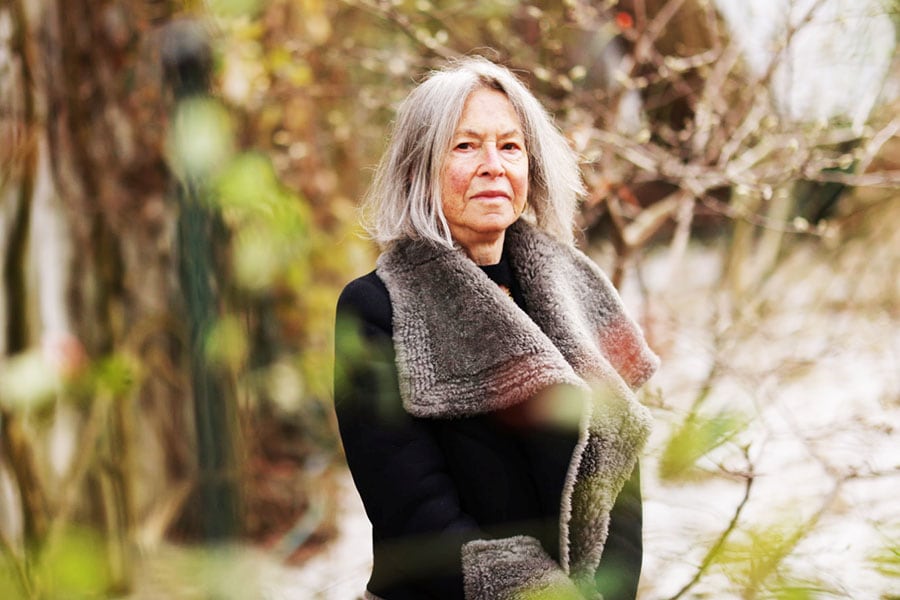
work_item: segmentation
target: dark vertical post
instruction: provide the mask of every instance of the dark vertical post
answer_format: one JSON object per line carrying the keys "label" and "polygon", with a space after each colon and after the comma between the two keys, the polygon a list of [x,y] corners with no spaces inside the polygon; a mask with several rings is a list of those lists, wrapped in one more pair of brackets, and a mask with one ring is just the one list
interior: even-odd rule
{"label": "dark vertical post", "polygon": [[[224,540],[238,533],[239,489],[235,463],[237,428],[233,394],[227,379],[207,360],[204,348],[206,338],[218,315],[219,294],[215,252],[222,228],[221,219],[209,197],[208,173],[180,173],[177,192],[180,211],[178,222],[178,266],[190,335],[190,363],[199,478],[193,513],[199,521],[202,536],[209,540]],[[163,56],[164,68],[177,104],[208,97],[212,56],[205,33],[197,23],[183,21],[170,24],[165,36]]]}

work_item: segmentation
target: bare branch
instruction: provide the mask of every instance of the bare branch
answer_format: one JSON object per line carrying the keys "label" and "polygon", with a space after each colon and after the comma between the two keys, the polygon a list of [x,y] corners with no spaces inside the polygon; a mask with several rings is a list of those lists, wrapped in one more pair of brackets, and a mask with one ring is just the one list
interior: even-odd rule
{"label": "bare branch", "polygon": [[700,199],[701,203],[708,208],[718,213],[735,220],[741,220],[760,228],[788,233],[814,235],[822,235],[818,230],[809,228],[804,220],[803,225],[799,226],[791,223],[786,223],[773,220],[754,212],[739,211],[730,205],[708,195],[703,195]]}
{"label": "bare branch", "polygon": [[680,264],[686,252],[691,236],[691,227],[694,215],[696,199],[686,193],[681,193],[679,199],[679,205],[675,219],[676,223],[676,229],[669,249],[667,282],[671,282],[674,278]]}
{"label": "bare branch", "polygon": [[759,130],[762,120],[769,114],[768,110],[768,106],[761,102],[755,102],[751,110],[746,116],[744,120],[725,144],[719,154],[717,165],[720,168],[724,168],[741,146],[746,142],[748,137]]}
{"label": "bare branch", "polygon": [[81,450],[77,455],[60,486],[61,492],[47,532],[48,545],[52,546],[62,533],[67,525],[72,512],[77,502],[77,494],[83,483],[95,458],[97,442],[102,432],[103,422],[107,414],[111,399],[105,394],[98,394],[92,401],[87,420],[80,433],[78,446]]}
{"label": "bare branch", "polygon": [[[748,456],[748,470],[745,480],[744,492],[741,500],[736,507],[731,519],[727,526],[707,552],[697,570],[691,580],[684,585],[677,593],[669,598],[669,600],[676,600],[680,598],[694,587],[708,569],[736,527],[744,508],[749,500],[754,480],[753,468]],[[746,447],[744,453],[746,457],[748,452]]]}
{"label": "bare branch", "polygon": [[642,210],[634,221],[626,226],[622,232],[625,243],[631,247],[638,247],[642,245],[659,230],[662,226],[678,208],[681,204],[680,199],[683,193],[678,191]]}
{"label": "bare branch", "polygon": [[883,128],[875,134],[865,148],[864,154],[857,167],[858,172],[865,173],[880,150],[889,140],[897,135],[900,130],[900,119],[895,118],[891,121]]}
{"label": "bare branch", "polygon": [[696,130],[692,140],[692,150],[695,155],[703,155],[711,135],[711,129],[714,125],[729,108],[729,103],[724,99],[723,91],[728,74],[735,67],[740,57],[740,47],[735,43],[731,43],[725,48],[705,82],[702,95],[695,108],[695,122]]}
{"label": "bare branch", "polygon": [[636,58],[638,62],[646,62],[650,60],[652,47],[669,22],[683,5],[685,0],[669,0],[661,10],[656,15],[644,30],[638,40],[634,50]]}
{"label": "bare branch", "polygon": [[807,179],[812,181],[841,183],[849,186],[877,188],[900,188],[900,170],[878,172],[859,174],[853,174],[830,171],[822,171],[814,166],[811,168],[804,169],[803,176]]}
{"label": "bare branch", "polygon": [[785,34],[784,42],[768,63],[766,70],[761,77],[753,83],[753,87],[762,86],[768,86],[783,58],[798,32],[811,22],[816,12],[825,4],[825,0],[818,0],[810,6],[805,14],[794,24],[789,24]]}

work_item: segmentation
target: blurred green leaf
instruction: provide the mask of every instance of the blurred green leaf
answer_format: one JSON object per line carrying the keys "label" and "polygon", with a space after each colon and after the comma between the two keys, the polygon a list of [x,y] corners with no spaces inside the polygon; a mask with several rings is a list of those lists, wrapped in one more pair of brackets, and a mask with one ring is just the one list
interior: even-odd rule
{"label": "blurred green leaf", "polygon": [[234,240],[233,257],[233,265],[235,280],[240,286],[250,290],[264,290],[273,287],[283,263],[281,259],[282,249],[277,240],[262,228],[256,227],[240,231]]}
{"label": "blurred green leaf", "polygon": [[122,354],[113,354],[98,362],[93,372],[95,389],[105,391],[115,397],[119,397],[128,394],[136,385],[140,368],[133,358]]}
{"label": "blurred green leaf", "polygon": [[251,16],[255,14],[259,11],[263,4],[262,0],[208,0],[207,4],[211,13],[221,17],[230,17]]}
{"label": "blurred green leaf", "polygon": [[168,140],[170,157],[174,168],[181,176],[191,178],[206,178],[218,172],[227,162],[233,151],[233,124],[229,113],[221,103],[211,98],[190,98],[180,102],[177,107]]}
{"label": "blurred green leaf", "polygon": [[706,416],[694,413],[688,416],[680,427],[673,430],[661,454],[659,465],[659,473],[662,480],[673,481],[695,478],[703,474],[696,464],[698,460],[733,437],[745,427],[745,420],[737,414],[723,412],[712,416]]}
{"label": "blurred green leaf", "polygon": [[103,597],[110,586],[110,576],[106,559],[106,546],[102,537],[94,531],[86,528],[70,527],[41,556],[37,571],[36,578],[47,592],[46,598],[70,599]]}
{"label": "blurred green leaf", "polygon": [[746,528],[741,536],[733,536],[724,544],[715,560],[724,570],[731,580],[744,589],[744,596],[752,597],[763,591],[777,598],[788,600],[804,600],[808,598],[817,598],[830,591],[822,582],[804,580],[795,576],[784,562],[795,550],[797,544],[804,536],[806,532],[804,524],[783,522]]}
{"label": "blurred green leaf", "polygon": [[291,272],[307,267],[305,257],[309,250],[309,210],[301,199],[282,186],[268,158],[258,153],[246,153],[235,158],[222,173],[217,182],[217,197],[226,219],[235,231],[233,253],[233,265],[236,282],[246,289],[260,291],[271,288],[282,278],[292,277]]}
{"label": "blurred green leaf", "polygon": [[309,210],[300,198],[285,188],[279,180],[269,159],[262,154],[251,152],[241,154],[228,164],[219,177],[217,182],[218,202],[226,214],[231,214],[236,225],[249,221],[262,221],[274,230],[295,235],[306,235],[309,221]]}
{"label": "blurred green leaf", "polygon": [[208,359],[211,363],[228,369],[233,372],[240,370],[245,363],[249,354],[249,346],[243,325],[234,315],[228,315],[217,321],[208,334],[205,346],[205,351]]}
{"label": "blurred green leaf", "polygon": [[870,558],[870,562],[876,571],[887,577],[900,581],[900,545],[896,541],[892,541],[876,552]]}
{"label": "blurred green leaf", "polygon": [[11,564],[6,556],[0,556],[0,598],[9,599],[15,599],[24,598],[25,596],[21,587],[15,571],[15,567]]}

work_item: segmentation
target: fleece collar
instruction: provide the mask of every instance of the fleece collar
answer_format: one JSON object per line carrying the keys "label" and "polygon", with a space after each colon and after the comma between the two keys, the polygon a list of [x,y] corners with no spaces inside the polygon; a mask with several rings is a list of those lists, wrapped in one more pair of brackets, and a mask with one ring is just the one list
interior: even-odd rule
{"label": "fleece collar", "polygon": [[647,347],[639,328],[626,314],[616,291],[596,264],[577,250],[561,244],[521,220],[507,230],[506,250],[529,311],[527,315],[461,251],[415,240],[400,241],[379,258],[377,273],[389,289],[393,312],[394,337],[402,396],[407,412],[420,417],[454,417],[488,412],[520,403],[551,384],[569,384],[584,388],[597,380],[636,390],[655,370],[659,360]]}
{"label": "fleece collar", "polygon": [[649,414],[632,393],[655,371],[659,360],[647,346],[637,325],[626,315],[618,294],[597,265],[582,253],[557,241],[521,220],[506,230],[506,250],[527,307],[527,315],[460,250],[417,240],[398,241],[379,257],[377,272],[389,291],[393,312],[393,330],[401,396],[407,412],[422,418],[449,418],[486,413],[519,404],[552,386],[570,386],[583,391],[586,398],[580,433],[563,496],[561,511],[561,555],[564,568],[575,570],[594,569],[599,562],[613,501],[630,474],[649,429]]}

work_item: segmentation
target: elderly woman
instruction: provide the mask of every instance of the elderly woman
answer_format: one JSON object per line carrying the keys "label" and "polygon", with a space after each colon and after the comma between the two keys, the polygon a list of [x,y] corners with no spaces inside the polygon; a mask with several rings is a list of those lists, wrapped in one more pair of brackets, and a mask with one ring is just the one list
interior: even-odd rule
{"label": "elderly woman", "polygon": [[652,375],[658,363],[603,272],[572,245],[573,215],[582,186],[575,155],[534,96],[506,69],[481,58],[468,58],[432,74],[412,92],[399,109],[391,140],[367,198],[371,233],[383,248],[376,270],[348,284],[340,297],[337,314],[335,406],[347,461],[373,528],[374,564],[365,597],[390,600],[527,598],[634,598],[641,564],[641,511],[636,460],[649,428],[648,412],[635,400],[635,390]]}

